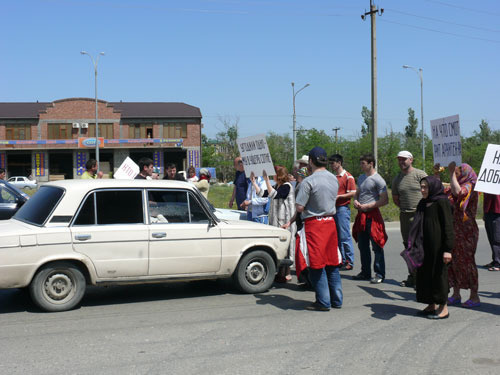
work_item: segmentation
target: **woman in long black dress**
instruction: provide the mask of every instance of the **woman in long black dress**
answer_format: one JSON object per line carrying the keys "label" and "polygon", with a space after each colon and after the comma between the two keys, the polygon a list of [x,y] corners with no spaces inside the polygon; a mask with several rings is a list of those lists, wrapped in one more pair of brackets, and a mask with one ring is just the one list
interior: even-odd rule
{"label": "woman in long black dress", "polygon": [[[451,262],[452,256],[451,252],[454,246],[453,218],[450,204],[444,192],[443,186],[440,180],[429,175],[421,180],[421,190],[423,198],[419,203],[413,225],[415,225],[417,234],[414,236],[413,241],[422,243],[424,257],[422,266],[417,269],[416,293],[417,301],[428,304],[426,308],[418,313],[424,315],[431,319],[444,319],[449,316],[447,301],[449,290],[447,265]],[[421,230],[422,236],[418,234]]]}

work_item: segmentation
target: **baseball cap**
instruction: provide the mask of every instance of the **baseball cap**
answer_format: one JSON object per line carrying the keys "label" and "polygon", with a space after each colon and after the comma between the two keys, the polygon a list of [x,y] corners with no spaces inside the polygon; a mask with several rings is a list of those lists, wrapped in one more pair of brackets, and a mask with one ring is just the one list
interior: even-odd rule
{"label": "baseball cap", "polygon": [[412,158],[413,160],[413,155],[408,151],[400,151],[397,155],[398,159],[399,157],[404,158]]}
{"label": "baseball cap", "polygon": [[210,174],[208,170],[209,169],[203,168],[202,167],[199,171],[200,176],[201,175],[205,175],[209,176]]}
{"label": "baseball cap", "polygon": [[310,150],[309,154],[307,155],[311,158],[316,159],[324,159],[326,162],[327,156],[327,154],[325,150],[321,147],[317,146]]}

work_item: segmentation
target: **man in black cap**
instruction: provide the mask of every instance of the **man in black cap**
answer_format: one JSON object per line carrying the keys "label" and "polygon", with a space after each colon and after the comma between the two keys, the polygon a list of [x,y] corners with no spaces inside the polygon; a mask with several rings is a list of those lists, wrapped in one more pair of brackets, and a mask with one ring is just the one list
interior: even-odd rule
{"label": "man in black cap", "polygon": [[328,161],[326,151],[320,147],[315,147],[309,153],[309,164],[312,174],[303,180],[296,201],[296,214],[284,227],[289,226],[295,219],[296,215],[300,214],[304,222],[303,228],[299,232],[299,237],[296,242],[296,267],[297,277],[307,267],[309,267],[309,276],[316,295],[316,301],[305,309],[316,311],[329,311],[331,307],[340,308],[343,302],[342,287],[339,269],[342,264],[342,257],[338,248],[337,232],[334,217],[336,211],[335,207],[339,184],[337,178],[326,169]]}

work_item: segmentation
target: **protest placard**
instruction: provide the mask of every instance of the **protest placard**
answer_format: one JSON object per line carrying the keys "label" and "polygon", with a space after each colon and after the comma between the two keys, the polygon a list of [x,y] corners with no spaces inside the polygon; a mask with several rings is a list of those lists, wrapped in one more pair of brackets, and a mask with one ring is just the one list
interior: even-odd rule
{"label": "protest placard", "polygon": [[139,173],[139,166],[132,160],[128,156],[113,175],[114,179],[134,179]]}
{"label": "protest placard", "polygon": [[454,162],[458,165],[461,164],[462,149],[460,132],[459,115],[455,115],[447,117],[433,120],[431,120],[431,126],[433,146],[434,164],[438,163],[444,167],[448,166],[450,162]]}
{"label": "protest placard", "polygon": [[480,171],[478,175],[478,179],[474,190],[482,192],[491,194],[500,195],[500,145],[490,144],[487,147],[483,160]]}
{"label": "protest placard", "polygon": [[237,139],[238,148],[244,165],[245,173],[246,177],[250,177],[251,172],[254,172],[255,176],[261,176],[264,169],[269,176],[276,175],[266,140],[265,134],[260,134],[254,136]]}

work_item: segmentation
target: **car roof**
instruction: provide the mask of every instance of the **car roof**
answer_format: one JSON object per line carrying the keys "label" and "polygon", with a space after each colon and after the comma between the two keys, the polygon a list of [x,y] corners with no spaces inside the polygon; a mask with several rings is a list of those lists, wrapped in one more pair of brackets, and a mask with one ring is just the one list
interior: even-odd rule
{"label": "car roof", "polygon": [[196,190],[192,184],[186,182],[169,180],[147,180],[101,179],[70,179],[64,180],[54,181],[43,184],[41,188],[48,187],[56,187],[65,189],[65,197],[61,200],[52,215],[69,215],[73,216],[85,195],[89,192],[96,189],[137,188],[177,188],[191,190]]}

